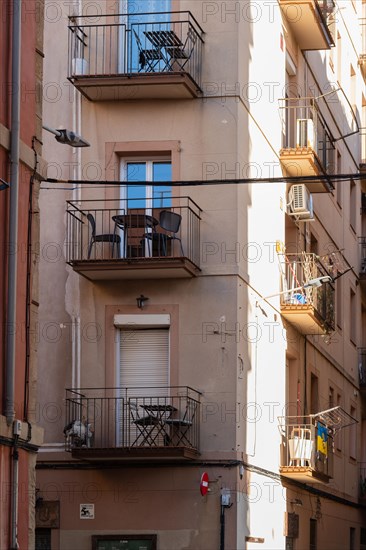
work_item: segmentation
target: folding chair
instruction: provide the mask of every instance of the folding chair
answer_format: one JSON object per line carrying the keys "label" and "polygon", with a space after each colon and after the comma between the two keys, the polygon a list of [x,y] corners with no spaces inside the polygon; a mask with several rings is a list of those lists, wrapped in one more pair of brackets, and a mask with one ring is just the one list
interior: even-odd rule
{"label": "folding chair", "polygon": [[155,441],[156,437],[154,434],[155,427],[159,424],[158,419],[154,416],[149,414],[141,416],[139,412],[140,408],[136,401],[129,400],[129,409],[131,416],[132,420],[132,424],[136,427],[136,433],[132,437],[136,436],[134,440],[130,445],[131,447],[140,446],[152,446],[156,445]]}
{"label": "folding chair", "polygon": [[193,447],[194,443],[190,437],[190,431],[193,425],[194,420],[197,408],[197,402],[191,401],[187,402],[186,409],[183,416],[180,418],[170,418],[165,421],[166,425],[167,425],[173,428],[170,438],[169,446],[177,446]]}
{"label": "folding chair", "polygon": [[166,46],[166,50],[170,58],[170,67],[172,71],[174,69],[173,65],[176,64],[180,70],[184,70],[185,65],[189,62],[195,47],[198,37],[198,36],[194,29],[190,27],[187,32],[187,36],[184,44],[182,44],[178,38],[179,43],[177,42],[170,45]]}
{"label": "folding chair", "polygon": [[[152,49],[148,49],[144,48],[140,38],[135,29],[132,29],[135,37],[139,52],[139,63],[140,67],[138,72],[144,71],[145,72],[155,72],[155,68],[162,59],[161,52],[160,50],[156,48]],[[147,67],[147,69],[144,68]]]}

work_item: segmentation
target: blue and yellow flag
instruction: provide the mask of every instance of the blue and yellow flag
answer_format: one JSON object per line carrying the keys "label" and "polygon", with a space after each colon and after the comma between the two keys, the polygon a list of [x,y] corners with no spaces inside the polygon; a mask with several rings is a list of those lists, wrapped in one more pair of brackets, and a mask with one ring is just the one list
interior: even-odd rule
{"label": "blue and yellow flag", "polygon": [[317,429],[317,451],[327,456],[328,452],[328,447],[327,443],[328,437],[328,432],[327,427],[319,423],[318,422]]}

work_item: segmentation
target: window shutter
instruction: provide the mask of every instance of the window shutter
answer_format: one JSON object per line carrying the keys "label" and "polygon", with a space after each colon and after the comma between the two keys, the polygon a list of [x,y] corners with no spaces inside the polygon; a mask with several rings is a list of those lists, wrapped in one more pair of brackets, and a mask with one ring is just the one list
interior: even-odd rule
{"label": "window shutter", "polygon": [[169,329],[165,328],[153,329],[133,329],[129,328],[128,330],[121,329],[120,334],[120,385],[124,388],[136,387],[145,389],[144,396],[165,394],[163,387],[158,391],[151,389],[157,386],[169,386]]}

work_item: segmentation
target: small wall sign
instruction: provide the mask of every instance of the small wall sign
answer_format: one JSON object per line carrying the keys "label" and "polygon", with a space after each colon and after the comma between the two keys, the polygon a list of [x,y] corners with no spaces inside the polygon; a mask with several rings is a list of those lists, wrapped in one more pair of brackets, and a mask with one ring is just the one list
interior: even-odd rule
{"label": "small wall sign", "polygon": [[80,504],[80,519],[94,519],[95,517],[95,511],[94,504]]}

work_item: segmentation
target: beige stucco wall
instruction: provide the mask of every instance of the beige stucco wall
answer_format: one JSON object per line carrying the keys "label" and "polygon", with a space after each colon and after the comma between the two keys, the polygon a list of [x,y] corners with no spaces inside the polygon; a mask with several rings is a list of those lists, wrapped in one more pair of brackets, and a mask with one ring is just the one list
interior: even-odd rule
{"label": "beige stucco wall", "polygon": [[[190,385],[202,392],[201,444],[202,460],[237,459],[278,474],[280,437],[276,417],[284,414],[287,400],[296,403],[296,388],[286,377],[286,358],[295,361],[297,372],[294,377],[304,388],[304,338],[280,318],[278,297],[265,306],[266,318],[256,301],[279,291],[278,261],[274,250],[276,241],[291,242],[299,251],[307,248],[306,237],[311,231],[318,240],[320,254],[330,245],[342,249],[347,264],[355,268],[342,278],[344,293],[343,312],[348,311],[348,286],[356,287],[358,258],[357,235],[362,221],[357,217],[356,235],[349,226],[349,182],[344,183],[342,208],[338,207],[335,194],[314,197],[315,222],[297,225],[286,217],[286,184],[234,185],[229,184],[186,188],[181,193],[192,197],[202,209],[201,234],[201,275],[191,280],[142,280],[93,283],[79,276],[64,264],[65,200],[94,197],[103,198],[106,192],[103,188],[90,189],[41,191],[41,214],[43,243],[56,243],[57,260],[42,259],[40,325],[44,330],[40,345],[40,369],[49,375],[41,378],[38,404],[47,444],[63,445],[64,391],[78,380],[80,386],[103,387],[113,364],[108,364],[107,341],[106,307],[118,307],[139,313],[135,298],[141,294],[150,297],[144,313],[154,312],[154,308],[177,307],[179,356],[176,367],[179,384]],[[180,143],[175,168],[179,180],[218,178],[280,176],[281,121],[277,101],[285,96],[285,40],[298,72],[295,80],[304,96],[314,89],[316,78],[321,91],[327,81],[333,81],[326,52],[301,53],[286,34],[286,26],[277,7],[272,21],[265,11],[253,24],[240,12],[237,22],[229,12],[238,2],[209,3],[194,1],[180,3],[180,9],[191,9],[206,32],[202,76],[205,99],[176,101],[144,100],[101,102],[79,101],[66,79],[66,51],[56,56],[67,39],[67,10],[62,7],[62,17],[47,27],[52,63],[47,64],[50,82],[58,82],[62,93],[56,105],[45,102],[45,119],[48,125],[78,128],[92,146],[79,154],[53,143],[53,137],[44,136],[51,177],[105,179],[110,161],[107,144],[139,141],[148,151],[152,142]],[[203,468],[143,468],[138,471],[129,466],[113,469],[113,474],[105,470],[38,472],[41,487],[55,480],[60,484],[74,480],[84,486],[95,482],[103,495],[96,503],[97,517],[91,528],[78,520],[78,507],[84,494],[78,489],[70,507],[61,490],[62,524],[55,538],[62,550],[76,540],[79,548],[89,548],[91,535],[107,529],[111,534],[123,526],[123,532],[158,532],[159,549],[216,547],[218,542],[219,498],[217,491],[202,500],[196,487]],[[215,487],[231,486],[236,497],[234,507],[227,511],[227,547],[245,548],[245,535],[264,537],[263,549],[284,548],[283,522],[284,512],[293,510],[291,503],[294,493],[276,482],[273,500],[270,478],[251,472],[242,480],[238,479],[238,467],[231,470],[212,468]],[[356,346],[349,339],[349,315],[345,313],[342,328],[330,340],[309,336],[307,346],[307,370],[319,376],[319,407],[328,408],[329,384],[341,390],[343,407],[349,412],[351,404],[361,416],[361,396],[357,397],[357,346],[361,344],[361,313],[357,318],[359,341]],[[347,541],[349,526],[359,526],[358,510],[326,500],[322,495],[318,547],[338,549],[340,540]],[[325,490],[355,503],[358,491],[358,465],[348,457],[346,428],[344,432],[344,450],[334,457],[335,478]],[[299,511],[301,545],[308,546],[308,523],[317,508],[316,496],[298,489],[303,505]],[[337,143],[345,173],[357,171],[358,136]],[[136,502],[113,504],[111,488],[116,479],[124,488],[127,481],[137,488]],[[336,138],[345,103],[330,104],[334,119],[327,113],[327,122]],[[349,62],[357,69],[357,54],[352,49],[344,62],[347,75]],[[64,454],[43,452],[39,460],[65,459]],[[361,99],[362,80],[357,70],[357,105]],[[94,324],[100,337],[87,336],[86,329]],[[71,328],[80,317],[80,341]],[[340,515],[346,520],[335,530],[333,518]],[[56,50],[49,38],[57,33],[60,38]],[[346,39],[343,16],[338,25],[342,35]],[[206,335],[207,324],[218,328]],[[208,4],[213,4],[214,14],[207,13]],[[170,521],[166,521],[166,510],[172,510]],[[215,243],[207,255],[207,243]],[[263,47],[264,36],[271,49]],[[77,375],[79,353],[81,372]],[[362,300],[359,286],[356,299]],[[82,105],[82,120],[77,119]],[[349,93],[348,80],[343,85]]]}

